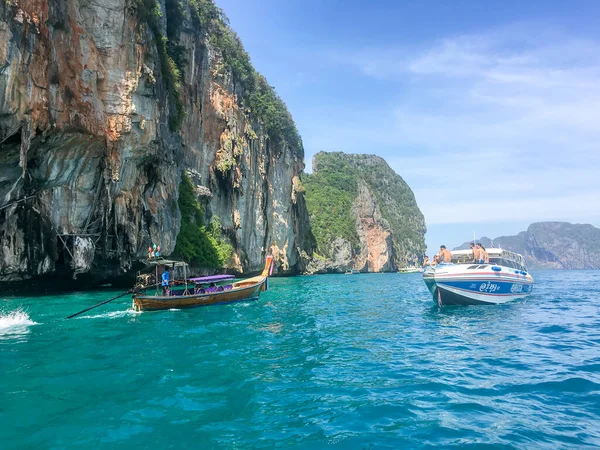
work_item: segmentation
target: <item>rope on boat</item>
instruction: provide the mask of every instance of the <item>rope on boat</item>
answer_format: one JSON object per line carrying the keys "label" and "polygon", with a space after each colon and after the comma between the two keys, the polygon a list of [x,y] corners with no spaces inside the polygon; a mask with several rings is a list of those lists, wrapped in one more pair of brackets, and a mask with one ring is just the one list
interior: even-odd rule
{"label": "rope on boat", "polygon": [[90,310],[111,302],[117,299],[126,295],[135,293],[151,287],[157,286],[158,284],[140,287],[136,287],[128,290],[117,296],[105,301],[99,303],[93,306],[87,308],[69,316],[65,317],[65,319],[70,319]]}
{"label": "rope on boat", "polygon": [[93,306],[87,308],[69,316],[65,317],[65,319],[69,319],[79,315],[90,310],[100,306],[111,302],[125,295],[135,292],[135,289],[131,289],[117,296],[110,299],[97,304]]}

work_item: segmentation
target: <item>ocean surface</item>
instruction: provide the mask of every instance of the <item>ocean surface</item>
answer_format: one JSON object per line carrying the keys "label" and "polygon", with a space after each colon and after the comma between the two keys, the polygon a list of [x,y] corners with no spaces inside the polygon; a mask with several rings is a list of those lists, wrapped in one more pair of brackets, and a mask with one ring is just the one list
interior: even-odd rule
{"label": "ocean surface", "polygon": [[76,293],[35,297],[0,297],[0,449],[118,448],[308,448],[376,449],[380,448],[575,449],[600,448],[600,271],[533,271],[536,284],[533,294],[524,300],[500,306],[436,307],[419,274],[375,274],[312,276],[270,280],[270,289],[257,301],[184,310],[136,313],[130,310],[130,299],[124,298],[68,321],[63,317],[119,293],[112,291]]}

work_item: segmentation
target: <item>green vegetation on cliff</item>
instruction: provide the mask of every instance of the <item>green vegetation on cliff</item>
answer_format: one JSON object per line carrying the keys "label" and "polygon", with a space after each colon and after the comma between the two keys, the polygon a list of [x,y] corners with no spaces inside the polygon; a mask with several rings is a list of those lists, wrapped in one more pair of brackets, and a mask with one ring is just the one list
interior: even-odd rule
{"label": "green vegetation on cliff", "polygon": [[[424,235],[426,231],[424,218],[416,202],[414,194],[408,185],[383,159],[367,155],[352,155],[355,169],[364,180],[374,194],[379,204],[382,216],[389,224],[392,234],[394,245],[399,258],[409,253],[419,253],[420,257],[425,251]],[[407,262],[398,260],[399,265]]]}
{"label": "green vegetation on cliff", "polygon": [[[214,0],[166,0],[165,4],[166,14],[164,18],[157,0],[137,0],[139,18],[148,24],[153,33],[160,61],[161,72],[171,99],[176,111],[169,116],[169,125],[172,131],[178,130],[185,116],[184,106],[180,94],[182,74],[187,61],[185,57],[185,48],[178,44],[179,36],[186,19],[190,19],[193,31],[203,36],[210,45],[221,52],[224,64],[216,70],[222,73],[227,70],[231,71],[235,83],[241,93],[241,101],[251,116],[261,124],[272,142],[278,145],[287,145],[300,157],[304,156],[302,141],[292,117],[285,104],[265,78],[255,70],[239,38],[229,25],[229,21],[223,11],[215,5]],[[161,19],[166,20],[166,37],[161,30]]]}
{"label": "green vegetation on cliff", "polygon": [[171,131],[178,131],[185,116],[184,107],[180,92],[182,75],[182,68],[185,62],[183,56],[183,47],[176,44],[184,14],[181,2],[174,0],[166,0],[167,24],[167,36],[164,36],[161,30],[161,23],[162,13],[159,5],[156,0],[137,0],[138,14],[141,20],[147,23],[153,35],[160,63],[161,73],[170,99],[175,107],[175,112],[169,115],[169,127]]}
{"label": "green vegetation on cliff", "polygon": [[303,183],[306,190],[306,199],[311,221],[311,226],[317,242],[319,254],[330,256],[331,243],[339,236],[355,247],[359,242],[356,226],[357,217],[353,215],[351,209],[358,195],[358,183],[363,182],[374,197],[382,217],[387,223],[392,235],[398,265],[419,259],[425,249],[424,236],[426,229],[423,215],[419,209],[412,191],[402,178],[393,171],[382,158],[370,155],[350,155],[342,153],[331,153],[319,152],[313,159],[313,174],[303,176]]}
{"label": "green vegetation on cliff", "polygon": [[249,56],[236,33],[230,28],[228,19],[222,10],[216,6],[213,0],[189,0],[194,22],[208,38],[210,44],[221,51],[225,65],[217,69],[221,71],[230,69],[235,82],[242,88],[242,102],[248,110],[264,127],[269,137],[275,144],[288,145],[298,156],[303,157],[303,150],[302,141],[292,117],[283,101],[276,93],[273,87],[269,85],[266,79],[253,68]]}
{"label": "green vegetation on cliff", "polygon": [[221,225],[215,217],[207,228],[204,224],[204,215],[203,210],[196,198],[193,185],[188,175],[183,172],[179,192],[179,206],[181,213],[181,228],[177,238],[174,254],[183,258],[193,266],[207,268],[221,268],[232,255],[233,249],[231,245],[223,241],[221,234]]}
{"label": "green vegetation on cliff", "polygon": [[338,236],[354,245],[358,245],[359,239],[356,229],[355,220],[351,213],[351,208],[357,193],[357,181],[354,172],[349,164],[339,160],[334,153],[318,153],[318,170],[311,175],[304,175],[303,183],[306,193],[306,202],[310,217],[311,228],[317,242],[318,252],[323,255],[330,256],[329,251],[330,245]]}

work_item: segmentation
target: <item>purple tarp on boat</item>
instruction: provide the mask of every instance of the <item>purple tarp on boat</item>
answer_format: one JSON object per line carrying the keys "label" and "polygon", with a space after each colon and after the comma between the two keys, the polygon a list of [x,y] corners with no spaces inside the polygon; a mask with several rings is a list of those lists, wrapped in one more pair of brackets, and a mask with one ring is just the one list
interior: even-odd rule
{"label": "purple tarp on boat", "polygon": [[190,278],[187,280],[197,283],[207,283],[216,282],[235,279],[235,275],[214,275],[212,276],[200,277],[194,278]]}

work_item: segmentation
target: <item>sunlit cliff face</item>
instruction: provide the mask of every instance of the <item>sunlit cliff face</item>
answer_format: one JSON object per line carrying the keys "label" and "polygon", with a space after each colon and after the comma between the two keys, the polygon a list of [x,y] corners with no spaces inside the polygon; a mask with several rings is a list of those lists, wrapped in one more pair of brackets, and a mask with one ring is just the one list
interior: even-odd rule
{"label": "sunlit cliff face", "polygon": [[189,27],[183,26],[179,40],[186,61],[179,91],[186,115],[175,131],[168,121],[175,108],[164,81],[154,35],[126,0],[100,0],[92,3],[73,0],[13,0],[0,4],[0,150],[0,205],[10,205],[0,211],[0,280],[16,280],[52,273],[70,276],[89,272],[100,278],[128,272],[146,253],[147,246],[158,242],[167,256],[175,247],[181,219],[177,201],[182,170],[189,170],[202,196],[207,221],[217,216],[234,251],[227,266],[243,273],[261,270],[266,253],[271,252],[276,256],[276,272],[291,273],[302,271],[313,248],[303,195],[294,182],[303,168],[303,158],[284,144],[273,144],[253,115],[240,105],[240,92],[228,70],[223,70],[222,55]]}

